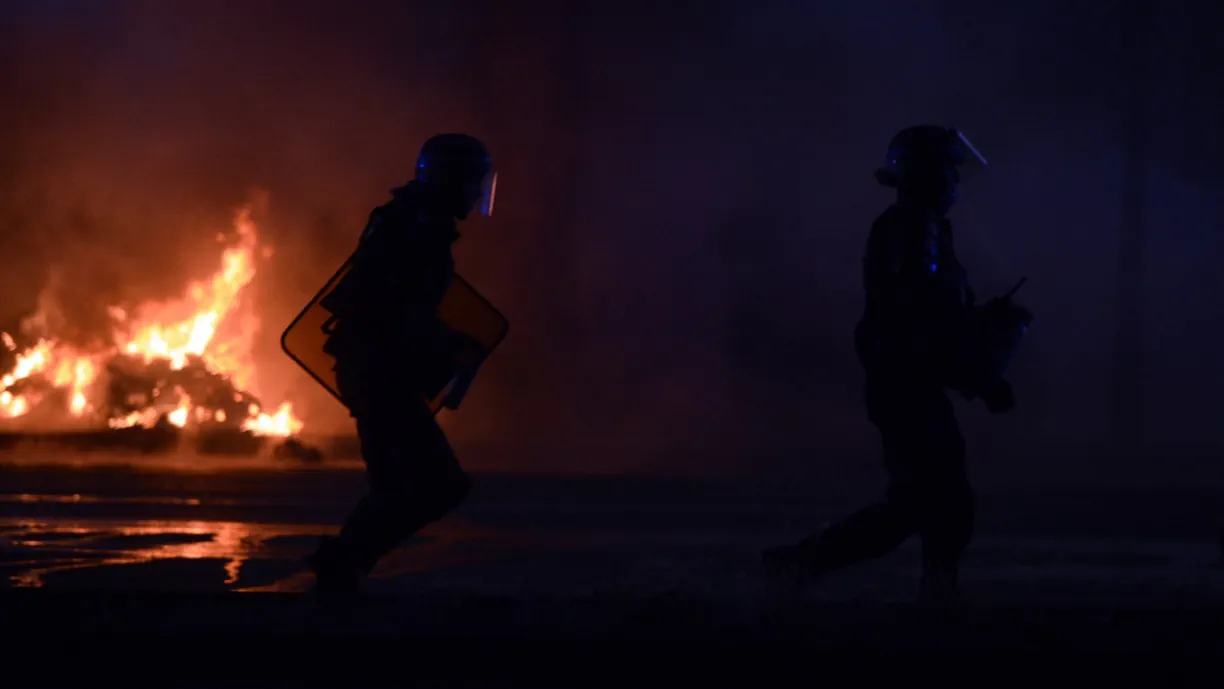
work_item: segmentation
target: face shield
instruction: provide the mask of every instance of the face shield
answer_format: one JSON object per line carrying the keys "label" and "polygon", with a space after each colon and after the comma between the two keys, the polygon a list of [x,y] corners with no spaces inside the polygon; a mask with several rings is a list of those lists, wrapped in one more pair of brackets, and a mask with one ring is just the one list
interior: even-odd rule
{"label": "face shield", "polygon": [[453,204],[457,219],[465,219],[469,214],[478,213],[483,216],[491,216],[494,210],[497,178],[487,151],[482,143],[466,135],[440,135],[428,141],[417,158],[415,180],[430,188],[440,198],[445,198],[447,204]]}
{"label": "face shield", "polygon": [[479,196],[475,205],[475,208],[481,216],[488,217],[493,215],[496,196],[498,175],[495,171],[491,171],[484,175],[480,187]]}
{"label": "face shield", "polygon": [[953,129],[955,135],[952,141],[952,153],[957,164],[960,179],[962,183],[977,177],[988,165],[987,161],[963,132]]}

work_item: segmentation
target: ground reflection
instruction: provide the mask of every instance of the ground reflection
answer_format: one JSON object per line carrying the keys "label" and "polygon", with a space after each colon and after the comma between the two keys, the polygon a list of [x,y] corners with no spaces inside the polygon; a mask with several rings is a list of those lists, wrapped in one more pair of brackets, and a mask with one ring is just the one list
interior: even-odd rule
{"label": "ground reflection", "polygon": [[[202,501],[196,498],[177,498],[161,496],[151,497],[130,496],[112,497],[95,496],[78,494],[55,495],[20,493],[22,494],[0,494],[0,503],[40,504],[128,504],[163,505],[200,506]],[[211,503],[215,505],[226,503],[212,499]]]}
{"label": "ground reflection", "polygon": [[[0,574],[9,586],[34,588],[77,584],[161,587],[217,586],[236,591],[294,591],[310,586],[313,580],[303,572],[303,557],[316,546],[318,537],[336,532],[336,524],[293,523],[295,516],[302,516],[299,509],[282,510],[272,522],[227,519],[142,519],[59,515],[59,506],[94,505],[134,505],[172,508],[191,507],[192,511],[226,505],[232,501],[191,497],[116,497],[81,494],[12,494],[0,494],[0,505],[48,505],[50,515],[22,514],[0,517]],[[375,578],[390,578],[463,563],[491,555],[486,549],[466,547],[494,540],[517,542],[502,535],[495,539],[488,529],[453,517],[428,528],[408,543],[411,553],[394,553],[374,571]],[[150,567],[128,569],[132,564]]]}
{"label": "ground reflection", "polygon": [[14,519],[0,522],[0,546],[11,552],[4,563],[10,571],[9,585],[20,587],[42,587],[49,574],[79,569],[146,563],[166,559],[196,560],[211,559],[223,560],[227,587],[238,583],[243,565],[254,556],[276,556],[269,542],[282,537],[310,537],[333,531],[334,527],[319,525],[265,524],[225,521],[157,521],[111,522],[104,520],[46,520]]}

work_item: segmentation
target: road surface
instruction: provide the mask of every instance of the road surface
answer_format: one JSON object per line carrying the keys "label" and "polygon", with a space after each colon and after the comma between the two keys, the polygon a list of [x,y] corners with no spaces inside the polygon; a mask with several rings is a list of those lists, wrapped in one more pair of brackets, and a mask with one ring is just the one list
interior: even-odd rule
{"label": "road surface", "polygon": [[[917,574],[917,546],[797,592],[764,579],[758,567],[759,548],[799,538],[871,496],[870,485],[854,491],[800,483],[559,476],[479,476],[471,502],[389,557],[375,572],[363,601],[331,605],[304,594],[311,582],[299,563],[323,534],[331,533],[362,490],[362,475],[347,465],[292,469],[253,462],[202,466],[144,461],[115,467],[9,464],[0,467],[0,572],[9,586],[0,596],[9,629],[27,630],[10,652],[55,638],[109,658],[116,647],[164,656],[208,654],[220,659],[175,679],[179,685],[205,686],[223,666],[263,667],[260,687],[278,677],[290,683],[317,676],[311,662],[348,669],[335,686],[368,685],[390,659],[408,653],[416,660],[394,664],[393,676],[462,677],[480,686],[520,686],[509,675],[520,665],[540,687],[544,670],[567,687],[636,684],[619,673],[648,666],[683,677],[728,676],[718,663],[736,662],[752,685],[774,670],[792,678],[794,668],[820,675],[812,654],[852,648],[856,653],[941,654],[960,660],[975,652],[1043,652],[1047,660],[1065,652],[1124,651],[1133,659],[1157,653],[1204,659],[1224,650],[1224,571],[1212,511],[1217,503],[1212,491],[1060,488],[998,490],[983,494],[982,530],[968,562],[964,581],[972,605],[951,617],[912,606]],[[569,675],[546,661],[561,652],[606,667],[601,673]],[[381,645],[395,650],[350,667],[338,662],[340,651],[370,654]],[[444,660],[463,655],[501,659],[493,664]],[[1166,673],[1192,666],[1185,660],[1157,665]],[[268,663],[271,646],[296,659]]]}

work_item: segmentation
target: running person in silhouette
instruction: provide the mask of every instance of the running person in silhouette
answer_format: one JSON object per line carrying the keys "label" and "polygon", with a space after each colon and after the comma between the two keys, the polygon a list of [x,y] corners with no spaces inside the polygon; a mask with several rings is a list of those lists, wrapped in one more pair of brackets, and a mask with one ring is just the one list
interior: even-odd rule
{"label": "running person in silhouette", "polygon": [[951,227],[946,215],[957,198],[961,166],[967,162],[986,163],[963,135],[953,129],[932,125],[911,127],[899,132],[890,143],[887,166],[877,171],[877,181],[897,190],[896,201],[872,224],[863,261],[866,306],[855,331],[856,352],[865,373],[865,398],[868,417],[881,435],[888,481],[885,498],[795,545],[764,550],[763,559],[769,573],[796,573],[803,579],[818,578],[837,569],[888,554],[915,533],[922,541],[922,598],[945,602],[957,598],[960,561],[974,531],[975,501],[965,467],[965,445],[947,390],[982,399],[992,413],[1008,412],[1014,404],[1011,387],[1002,376],[1002,368],[982,365],[976,333],[974,298],[953,246]]}
{"label": "running person in silhouette", "polygon": [[[308,558],[320,592],[353,592],[383,556],[428,524],[445,516],[465,500],[471,485],[427,403],[453,373],[437,363],[453,361],[453,351],[472,344],[443,325],[436,314],[455,272],[451,246],[459,237],[456,224],[474,212],[491,215],[495,180],[489,153],[482,142],[465,134],[442,134],[427,140],[419,154],[414,181],[392,191],[392,200],[372,211],[348,273],[322,303],[336,318],[325,350],[334,357],[338,391],[356,422],[370,490],[347,519],[338,536],[324,539],[318,551]],[[444,400],[445,407],[457,408],[475,371],[468,369]]]}

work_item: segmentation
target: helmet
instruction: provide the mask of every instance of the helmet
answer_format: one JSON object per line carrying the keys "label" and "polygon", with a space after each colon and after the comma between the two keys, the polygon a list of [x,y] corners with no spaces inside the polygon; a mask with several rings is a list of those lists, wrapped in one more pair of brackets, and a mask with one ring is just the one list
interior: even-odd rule
{"label": "helmet", "polygon": [[495,197],[497,176],[493,169],[489,152],[481,141],[467,134],[452,133],[433,136],[422,147],[417,159],[414,179],[456,205],[456,217],[463,219],[474,209],[484,216],[492,215]]}
{"label": "helmet", "polygon": [[891,187],[899,187],[918,176],[933,173],[941,174],[950,168],[986,166],[987,162],[963,133],[956,129],[935,125],[920,125],[906,128],[895,135],[889,145],[885,164],[874,173],[879,184]]}

